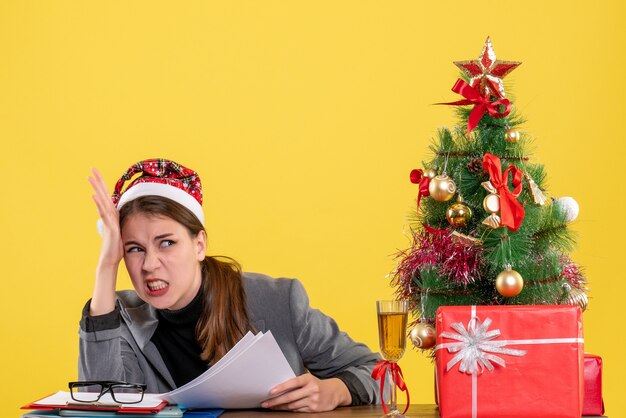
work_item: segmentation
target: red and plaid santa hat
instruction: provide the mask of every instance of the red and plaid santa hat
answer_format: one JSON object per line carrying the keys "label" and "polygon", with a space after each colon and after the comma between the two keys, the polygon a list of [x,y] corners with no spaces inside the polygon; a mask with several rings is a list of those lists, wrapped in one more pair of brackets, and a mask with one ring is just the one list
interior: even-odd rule
{"label": "red and plaid santa hat", "polygon": [[[200,178],[196,172],[173,161],[165,159],[148,159],[133,164],[122,176],[116,184],[112,195],[112,199],[118,210],[127,203],[141,196],[159,196],[168,198],[180,204],[192,212],[204,226],[204,217],[202,209],[202,191]],[[129,180],[133,181],[124,189],[124,184]],[[141,175],[133,179],[137,174]]]}

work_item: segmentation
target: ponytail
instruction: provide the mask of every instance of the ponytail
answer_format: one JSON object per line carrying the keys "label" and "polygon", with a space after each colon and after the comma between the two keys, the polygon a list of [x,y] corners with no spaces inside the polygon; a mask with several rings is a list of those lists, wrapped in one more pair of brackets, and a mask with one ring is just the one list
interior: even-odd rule
{"label": "ponytail", "polygon": [[245,289],[243,288],[241,266],[234,260],[225,256],[226,261],[220,261],[213,257],[207,256],[201,263],[203,282],[201,290],[203,294],[202,301],[202,311],[196,327],[196,339],[202,348],[201,359],[211,365],[220,359],[250,330],[255,330],[248,315]]}

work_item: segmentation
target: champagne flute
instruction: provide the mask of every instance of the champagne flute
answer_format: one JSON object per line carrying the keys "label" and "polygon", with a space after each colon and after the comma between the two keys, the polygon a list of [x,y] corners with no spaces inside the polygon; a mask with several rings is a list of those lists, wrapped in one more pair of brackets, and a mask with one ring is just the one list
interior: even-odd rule
{"label": "champagne flute", "polygon": [[[380,348],[383,356],[388,362],[396,363],[403,355],[406,345],[406,333],[408,314],[408,301],[380,300],[376,302],[377,308]],[[392,368],[388,366],[386,380],[389,384],[382,390],[386,391],[389,387],[389,400],[386,404],[389,412],[383,417],[404,417],[397,408],[396,383],[392,372]],[[383,403],[385,398],[381,392]]]}

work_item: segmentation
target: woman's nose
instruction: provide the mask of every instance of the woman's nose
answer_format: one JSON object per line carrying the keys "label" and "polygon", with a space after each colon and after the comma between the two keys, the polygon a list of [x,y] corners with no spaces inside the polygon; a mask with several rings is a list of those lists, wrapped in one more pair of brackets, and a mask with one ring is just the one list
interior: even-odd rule
{"label": "woman's nose", "polygon": [[145,254],[142,267],[144,271],[148,272],[152,272],[153,271],[157,268],[159,267],[160,263],[157,253],[154,251],[146,251]]}

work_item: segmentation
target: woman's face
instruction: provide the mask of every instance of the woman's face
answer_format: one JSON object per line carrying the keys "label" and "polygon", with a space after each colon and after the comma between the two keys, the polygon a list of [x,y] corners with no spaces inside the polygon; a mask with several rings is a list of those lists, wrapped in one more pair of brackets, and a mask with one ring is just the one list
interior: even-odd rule
{"label": "woman's face", "polygon": [[196,295],[202,283],[200,261],[204,260],[206,248],[206,236],[203,230],[196,237],[192,237],[183,225],[167,217],[136,213],[128,217],[121,232],[124,249],[124,260],[134,287],[140,298],[158,309],[180,309],[188,305]]}

